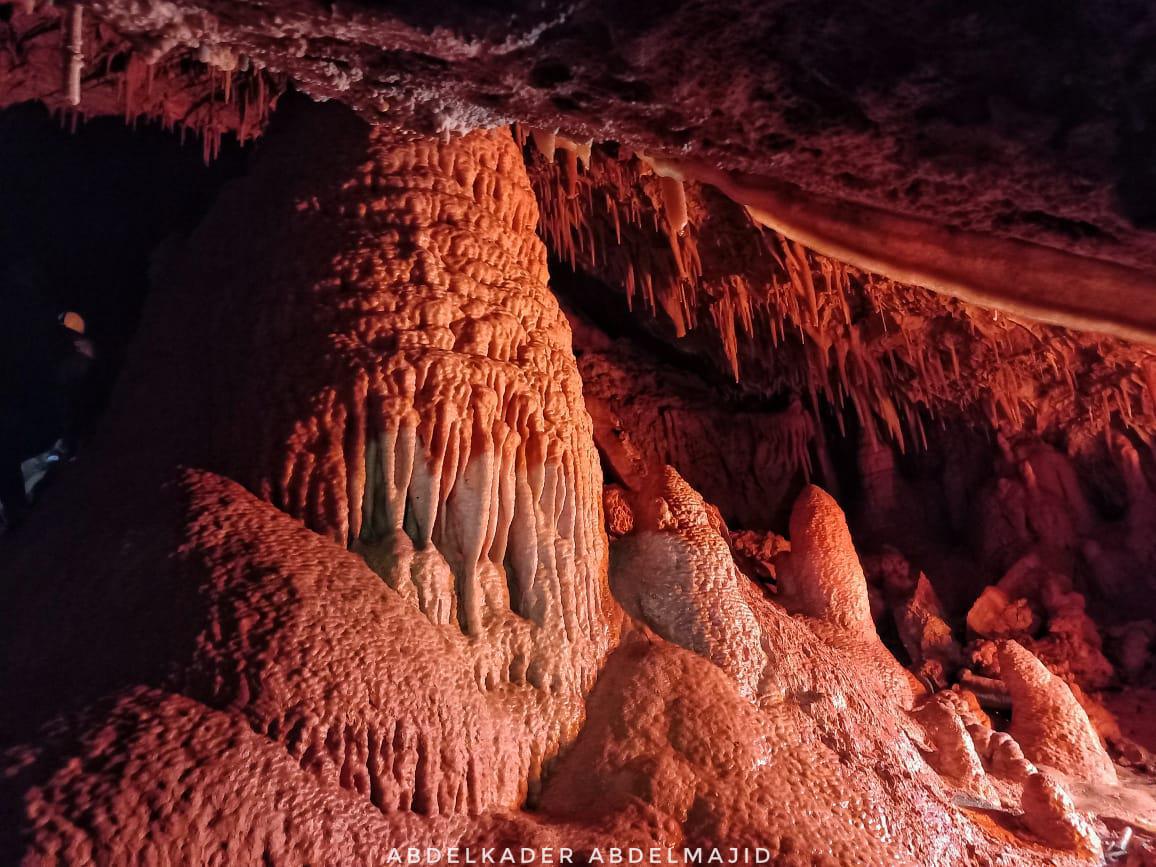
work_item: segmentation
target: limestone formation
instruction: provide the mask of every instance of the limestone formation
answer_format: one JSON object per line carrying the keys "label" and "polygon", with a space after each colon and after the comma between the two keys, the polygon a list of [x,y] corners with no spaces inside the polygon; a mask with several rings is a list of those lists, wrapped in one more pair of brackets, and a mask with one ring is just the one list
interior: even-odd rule
{"label": "limestone formation", "polygon": [[[639,526],[612,547],[611,584],[617,597],[639,626],[610,658],[589,702],[590,718],[543,792],[543,808],[566,817],[588,817],[619,834],[641,820],[694,847],[723,838],[766,847],[781,860],[820,847],[839,863],[930,863],[964,857],[951,840],[967,839],[977,852],[991,846],[963,814],[930,806],[945,798],[965,798],[998,808],[1000,801],[965,722],[979,719],[965,697],[945,692],[907,718],[896,699],[896,682],[909,687],[895,660],[887,667],[878,655],[887,651],[866,639],[871,626],[843,618],[794,617],[739,575],[701,497],[668,467],[661,487],[650,490]],[[823,545],[802,544],[812,572],[836,578],[854,554],[837,509],[827,513]],[[841,576],[843,594],[861,598],[867,589],[861,575]],[[916,816],[950,825],[946,836],[928,835]],[[897,776],[875,774],[881,755],[888,766],[908,769]],[[750,664],[754,658],[765,667],[756,681]],[[823,595],[837,608],[839,590]],[[804,505],[823,502],[814,491]],[[639,817],[640,802],[652,810]],[[729,745],[724,756],[713,745]]]}
{"label": "limestone formation", "polygon": [[1014,639],[1072,682],[1086,689],[1102,689],[1110,685],[1114,676],[1113,667],[1102,651],[1103,643],[1098,627],[1087,612],[1087,601],[1081,593],[1075,591],[1069,577],[1046,566],[1035,551],[1019,559],[997,583],[984,589],[966,616],[969,633],[984,639]]}
{"label": "limestone formation", "polygon": [[791,568],[781,582],[781,592],[800,613],[853,633],[865,633],[873,629],[866,587],[867,583],[841,510],[830,496],[817,487],[811,486],[803,491],[797,499],[791,515],[790,537],[792,541]]}
{"label": "limestone formation", "polygon": [[1013,711],[1010,733],[1023,749],[1024,755],[1032,761],[1058,770],[1080,779],[1101,783],[1114,783],[1117,778],[1115,769],[1086,713],[1065,683],[1051,672],[1034,656],[1013,640],[999,645],[1000,670],[1011,695]]}
{"label": "limestone formation", "polygon": [[746,579],[733,564],[727,539],[712,525],[704,501],[671,467],[665,468],[661,485],[653,487],[631,534],[616,542],[612,552],[611,587],[627,612],[671,642],[705,656],[734,678],[743,697],[755,701],[767,659],[762,647],[760,627],[743,594]]}
{"label": "limestone formation", "polygon": [[799,495],[792,510],[790,525],[791,551],[779,573],[780,596],[788,610],[804,615],[814,623],[815,630],[827,641],[862,660],[863,664],[870,667],[890,700],[908,708],[922,688],[914,676],[906,671],[880,641],[872,617],[865,576],[843,514],[833,499],[818,487],[810,486]]}
{"label": "limestone formation", "polygon": [[1155,14],[1142,3],[850,5],[722,0],[653,10],[602,0],[465,4],[83,0],[0,6],[0,701],[0,864],[688,863],[1076,867],[1143,860],[1156,844],[1152,591],[1156,584],[1156,270]]}
{"label": "limestone formation", "polygon": [[937,771],[968,792],[991,801],[995,800],[975,743],[961,715],[951,702],[936,695],[919,708],[917,715],[931,737],[935,748],[930,760]]}
{"label": "limestone formation", "polygon": [[1028,777],[1024,785],[1023,802],[1024,820],[1029,829],[1047,843],[1062,849],[1075,850],[1094,859],[1103,859],[1103,846],[1099,837],[1086,818],[1078,812],[1071,798],[1055,780],[1044,773],[1036,772]]}
{"label": "limestone formation", "polygon": [[[546,764],[575,734],[619,615],[607,591],[600,476],[564,317],[546,287],[545,251],[534,232],[536,211],[517,148],[504,130],[442,142],[370,128],[346,114],[306,105],[270,142],[252,176],[229,192],[181,254],[167,262],[165,300],[153,313],[168,340],[145,347],[121,397],[107,448],[129,458],[141,397],[185,435],[159,439],[153,455],[125,465],[127,484],[153,487],[165,528],[145,554],[109,555],[91,578],[98,611],[118,611],[117,593],[135,599],[158,581],[193,595],[182,616],[194,625],[187,647],[158,658],[171,699],[138,691],[67,721],[61,745],[38,760],[38,778],[58,780],[17,820],[34,850],[117,863],[156,853],[196,855],[237,837],[284,858],[346,859],[312,836],[355,834],[341,846],[373,848],[399,836],[406,820],[381,833],[382,815],[472,815],[519,806],[534,795]],[[198,365],[219,398],[200,411],[165,417],[171,390],[148,388],[157,379],[180,383]],[[200,755],[225,753],[205,781],[154,789],[167,774],[196,773]],[[181,328],[190,308],[206,310],[207,331]],[[70,820],[77,808],[109,817],[80,827]],[[69,674],[62,670],[21,688],[35,691]],[[132,804],[157,797],[167,806],[141,814]],[[93,664],[119,674],[97,645]],[[176,466],[191,461],[217,469],[183,473]],[[124,487],[105,486],[104,500],[115,503]],[[282,821],[316,829],[283,835]],[[96,521],[114,522],[112,507]]]}
{"label": "limestone formation", "polygon": [[895,612],[895,617],[900,639],[917,670],[925,677],[942,687],[958,668],[961,662],[962,652],[945,617],[943,607],[928,577],[920,572],[911,596],[902,602]]}

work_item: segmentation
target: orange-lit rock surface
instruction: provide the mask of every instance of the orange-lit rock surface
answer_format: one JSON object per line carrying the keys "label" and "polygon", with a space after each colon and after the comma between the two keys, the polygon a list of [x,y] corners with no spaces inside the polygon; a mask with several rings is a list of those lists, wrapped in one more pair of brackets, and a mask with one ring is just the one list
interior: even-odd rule
{"label": "orange-lit rock surface", "polygon": [[582,352],[579,361],[584,393],[595,420],[596,442],[616,473],[628,480],[629,468],[623,469],[620,438],[625,435],[642,467],[671,465],[733,520],[751,528],[773,525],[785,519],[780,507],[794,494],[811,468],[811,449],[815,424],[798,401],[784,410],[773,411],[720,404],[717,393],[705,386],[701,379],[669,365],[655,365],[622,343]]}
{"label": "orange-lit rock surface", "polygon": [[1101,858],[1103,853],[1101,842],[1085,818],[1078,813],[1070,797],[1057,782],[1044,773],[1037,772],[1029,775],[1024,785],[1023,807],[1025,822],[1033,833],[1037,834],[1042,840],[1059,848],[1076,850],[1095,858]]}
{"label": "orange-lit rock surface", "polygon": [[[41,672],[9,670],[14,695],[46,716],[72,699],[96,704],[59,724],[64,742],[8,781],[16,789],[55,779],[10,825],[29,853],[90,850],[96,860],[120,862],[156,849],[176,857],[192,827],[210,828],[188,848],[189,858],[235,836],[260,842],[281,833],[281,807],[321,830],[338,803],[357,802],[332,833],[385,813],[470,815],[520,806],[537,788],[545,765],[575,734],[584,715],[583,698],[612,642],[620,615],[607,590],[600,474],[564,319],[546,287],[545,250],[533,231],[536,211],[517,148],[507,133],[476,134],[449,144],[371,129],[347,114],[302,105],[303,116],[271,139],[261,167],[232,191],[167,268],[153,336],[126,382],[105,447],[125,480],[95,497],[114,504],[94,527],[89,609],[61,610],[51,603],[76,578],[66,570],[35,583],[35,539],[8,586],[22,596],[22,611],[38,611],[71,635],[54,658],[34,654],[39,627],[28,621],[8,633],[11,658],[37,659]],[[106,636],[79,666],[73,654],[135,604],[155,612],[158,631],[180,622],[183,643],[150,661],[157,678],[140,680],[136,660],[111,658]],[[270,758],[241,743],[189,796],[166,789],[184,818],[167,821],[164,811],[128,816],[158,776],[222,747],[234,729],[245,732]],[[181,382],[198,366],[218,400],[169,419],[159,381]],[[163,532],[135,546],[118,538],[133,489],[150,489],[147,502]],[[357,839],[329,849],[303,829],[307,842],[273,841],[276,859],[347,860]],[[141,400],[185,435],[161,438],[138,460],[125,446],[143,423]],[[128,692],[109,706],[98,682],[70,695],[58,691],[89,667]],[[279,794],[258,797],[248,777],[283,774],[273,760],[294,767],[311,782],[251,781]],[[210,304],[207,320],[183,329],[185,313]],[[253,802],[253,811],[225,818],[232,802]],[[77,826],[75,810],[112,817]],[[232,474],[177,470],[188,461]],[[259,216],[263,234],[247,238],[243,228]],[[138,832],[113,834],[122,813]],[[105,777],[107,762],[127,762],[129,770]],[[171,699],[140,691],[144,685],[178,694]]]}
{"label": "orange-lit rock surface", "polygon": [[[954,807],[955,792],[994,798],[976,750],[953,704],[930,706],[942,712],[908,715],[896,700],[896,680],[911,688],[862,617],[866,588],[838,508],[817,488],[804,493],[796,507],[792,556],[802,547],[806,567],[828,578],[829,586],[813,604],[815,614],[794,616],[752,584],[739,579],[700,497],[669,469],[657,504],[658,526],[639,528],[613,545],[612,586],[636,625],[610,659],[589,700],[587,724],[543,791],[542,809],[617,829],[637,823],[640,809],[666,840],[693,846],[731,844],[768,847],[778,859],[815,858],[817,840],[832,863],[943,863],[997,858],[1005,845],[1014,845],[1021,860],[1081,858],[1070,841],[1047,856],[1026,838],[1015,840],[983,817]],[[752,656],[765,665],[752,700],[749,672]],[[736,643],[754,633],[762,652],[755,655]],[[657,569],[639,569],[651,557]],[[799,534],[812,531],[810,544]]]}
{"label": "orange-lit rock surface", "polygon": [[889,702],[901,707],[908,707],[922,688],[915,677],[905,670],[879,640],[871,613],[866,578],[851,539],[844,515],[830,495],[815,486],[809,486],[800,495],[793,508],[790,522],[791,550],[778,573],[779,596],[788,610],[806,617],[821,638],[855,658],[879,682]]}
{"label": "orange-lit rock surface", "polygon": [[[716,190],[652,172],[654,159],[504,127],[436,137],[365,123],[343,106],[287,98],[247,176],[228,188],[194,234],[157,255],[153,295],[101,435],[1,555],[0,862],[385,863],[393,846],[570,846],[584,859],[598,846],[762,847],[776,864],[1099,864],[1123,826],[1156,831],[1142,760],[1118,771],[1111,756],[1135,754],[1092,692],[1145,676],[1153,636],[1140,617],[1122,617],[1105,651],[1097,610],[1150,563],[1153,489],[1136,439],[1156,428],[1143,348],[1010,318],[853,269],[757,226]],[[668,351],[662,361],[596,330],[553,297],[544,235],[558,259],[585,261]],[[209,38],[186,13],[165,51],[199,44],[218,67],[253,36],[240,21]],[[125,11],[112,2],[97,5],[140,35],[164,9]],[[981,514],[949,540],[944,531],[972,501]],[[931,514],[951,474],[956,514]],[[883,552],[863,567],[853,530]],[[97,29],[94,36],[111,65],[119,45]],[[123,68],[93,87],[128,86]]]}
{"label": "orange-lit rock surface", "polygon": [[664,638],[709,659],[737,682],[740,694],[752,701],[757,698],[767,661],[761,642],[760,627],[743,594],[749,582],[734,566],[727,539],[712,524],[704,500],[669,466],[649,491],[645,491],[633,531],[617,542],[612,552],[611,588],[626,612]]}
{"label": "orange-lit rock surface", "polygon": [[1013,639],[1028,648],[1056,671],[1063,672],[1068,679],[1087,689],[1102,689],[1112,682],[1115,670],[1103,652],[1103,642],[1099,629],[1087,611],[1085,597],[1073,589],[1071,578],[1048,568],[1036,553],[1031,553],[1018,560],[1001,580],[983,591],[967,615],[967,631],[982,639]]}
{"label": "orange-lit rock surface", "polygon": [[[73,126],[84,117],[115,115],[134,122],[139,118],[156,119],[167,128],[179,128],[182,135],[199,136],[206,160],[218,152],[223,135],[233,134],[243,141],[261,134],[278,95],[285,89],[285,79],[229,53],[193,50],[138,51],[131,41],[89,10],[80,16],[78,32],[82,56],[79,94],[72,93],[62,56],[64,44],[71,40],[72,9],[50,4],[13,4],[0,29],[0,106],[38,99],[68,117]],[[73,107],[71,99],[79,95],[81,103]]]}
{"label": "orange-lit rock surface", "polygon": [[944,685],[960,666],[962,652],[946,620],[942,604],[926,575],[920,573],[910,597],[901,602],[895,614],[896,623],[900,639],[917,671],[938,685]]}
{"label": "orange-lit rock surface", "polygon": [[1091,782],[1115,782],[1116,772],[1089,719],[1065,683],[1049,671],[1040,660],[1012,640],[1000,644],[999,651],[1001,673],[1011,695],[1013,716],[1010,732],[1020,744],[1029,759]]}
{"label": "orange-lit rock surface", "polygon": [[[224,72],[247,63],[278,70],[317,98],[341,99],[372,118],[437,132],[524,121],[552,137],[555,129],[579,143],[598,137],[728,170],[731,182],[756,193],[785,186],[806,201],[834,202],[819,211],[835,222],[844,209],[861,214],[858,225],[887,226],[895,241],[885,255],[932,237],[920,252],[935,265],[920,274],[931,279],[964,267],[1014,279],[985,285],[994,300],[1004,300],[1042,271],[1031,256],[1062,250],[1074,255],[1071,292],[1057,308],[1094,296],[1126,317],[1145,313],[1111,277],[1076,287],[1076,277],[1100,262],[1138,267],[1146,290],[1152,290],[1150,88],[1144,60],[1152,17],[1147,7],[1073,8],[1050,16],[1047,9],[986,7],[975,17],[933,7],[913,13],[896,3],[850,8],[826,2],[801,15],[789,4],[730,0],[709,10],[681,6],[634,17],[610,0],[587,0],[567,8],[516,1],[499,7],[332,9],[315,0],[283,0],[246,6],[225,0],[167,5],[101,0],[85,4],[87,14],[130,40],[140,57],[198,59]],[[1047,281],[1026,294],[1046,304]],[[960,243],[960,237],[984,239],[979,247]]]}

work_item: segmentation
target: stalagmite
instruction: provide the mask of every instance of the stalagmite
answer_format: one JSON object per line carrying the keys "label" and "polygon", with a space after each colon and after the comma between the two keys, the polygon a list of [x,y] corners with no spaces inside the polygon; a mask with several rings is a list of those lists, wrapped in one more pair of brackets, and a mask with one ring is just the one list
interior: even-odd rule
{"label": "stalagmite", "polygon": [[959,713],[949,702],[934,695],[917,712],[917,716],[932,738],[935,748],[931,760],[936,770],[968,792],[991,802],[998,800],[987,779],[976,746]]}
{"label": "stalagmite", "polygon": [[943,607],[928,577],[920,572],[911,596],[899,605],[895,613],[895,619],[901,641],[919,672],[941,686],[958,670],[962,657],[962,651],[954,637],[945,616]]}
{"label": "stalagmite", "polygon": [[991,773],[995,776],[1004,777],[1022,784],[1032,774],[1036,772],[1036,768],[1025,756],[1018,742],[1007,732],[991,732],[988,742],[989,751],[988,755]]}
{"label": "stalagmite", "polygon": [[611,583],[616,597],[630,614],[668,640],[706,657],[735,679],[742,695],[752,701],[757,697],[760,679],[767,662],[760,643],[760,627],[741,592],[745,579],[733,564],[727,539],[712,525],[704,500],[673,469],[667,466],[642,495],[643,501],[631,532],[615,543],[612,550]]}
{"label": "stalagmite", "polygon": [[782,592],[801,613],[857,633],[865,633],[874,630],[867,593],[867,583],[842,512],[832,498],[818,487],[813,485],[807,487],[796,500],[791,516],[790,536],[792,544],[790,577],[783,580]]}
{"label": "stalagmite", "polygon": [[[961,710],[957,707],[977,755],[980,759],[984,768],[992,778],[1010,781],[1021,784],[1032,774],[1037,771],[1036,767],[1024,757],[1022,750],[1013,737],[1005,732],[992,730],[990,719],[983,715],[983,719],[971,709]],[[952,695],[956,693],[941,693],[937,696]]]}
{"label": "stalagmite", "polygon": [[[909,718],[889,699],[882,699],[876,667],[861,641],[854,646],[815,619],[791,615],[739,576],[708,505],[671,469],[639,499],[635,529],[612,545],[612,588],[637,625],[611,657],[589,700],[590,716],[573,748],[563,756],[542,794],[542,809],[555,816],[590,816],[617,836],[627,835],[642,815],[691,847],[713,839],[765,841],[773,856],[790,862],[794,852],[821,850],[841,864],[948,863],[998,856],[962,812],[929,806],[963,798],[998,810],[1002,796],[991,785],[960,707],[977,720],[964,699],[945,693]],[[952,832],[932,835],[916,815]],[[755,660],[764,666],[757,682],[751,675]],[[1057,850],[1047,850],[1040,863],[1057,858]],[[931,754],[915,749],[927,742]]]}
{"label": "stalagmite", "polygon": [[1116,783],[1116,771],[1086,713],[1065,683],[1049,671],[1037,658],[1014,641],[1004,641],[999,644],[1000,671],[1012,697],[1013,715],[1010,733],[1021,746],[1027,758],[1082,780],[1095,783]]}
{"label": "stalagmite", "polygon": [[1070,796],[1056,780],[1044,773],[1038,772],[1029,776],[1024,784],[1023,799],[1023,819],[1028,828],[1050,845],[1063,849],[1075,850],[1100,862],[1103,858],[1103,845],[1098,835],[1087,819],[1078,812]]}
{"label": "stalagmite", "polygon": [[[251,373],[234,387],[241,405],[267,406],[265,423],[230,434],[260,460],[239,462],[235,470],[254,489],[316,530],[366,555],[393,588],[408,588],[424,612],[437,622],[452,609],[464,634],[493,642],[506,670],[515,656],[525,656],[538,676],[576,686],[589,682],[594,670],[581,653],[557,653],[547,635],[594,648],[606,640],[597,604],[604,558],[599,497],[601,480],[565,321],[546,289],[545,251],[533,233],[536,211],[521,170],[521,156],[507,133],[477,133],[447,143],[354,130],[327,143],[328,167],[307,187],[278,194],[281,222],[269,227],[263,253],[249,251],[247,269],[260,273],[264,294],[247,296],[233,315],[239,327],[262,316],[262,304],[278,310],[255,344]],[[329,249],[286,270],[276,264],[281,249],[310,250],[319,238]],[[285,341],[314,350],[279,358],[275,348]],[[452,600],[443,588],[445,567],[453,574]],[[287,151],[269,162],[301,159]]]}
{"label": "stalagmite", "polygon": [[778,573],[780,592],[785,607],[815,621],[815,629],[825,640],[858,656],[874,671],[885,694],[901,706],[908,707],[923,688],[914,676],[907,672],[880,641],[872,618],[866,579],[842,511],[828,493],[811,484],[800,493],[791,512],[790,525],[791,553],[784,558],[783,567]]}

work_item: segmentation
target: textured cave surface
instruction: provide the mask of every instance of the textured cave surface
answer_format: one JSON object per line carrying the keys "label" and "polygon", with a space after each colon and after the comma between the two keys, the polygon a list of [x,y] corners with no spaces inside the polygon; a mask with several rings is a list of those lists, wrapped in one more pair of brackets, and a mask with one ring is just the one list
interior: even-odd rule
{"label": "textured cave surface", "polygon": [[[809,3],[527,4],[131,3],[101,0],[76,6],[0,6],[0,185],[2,469],[66,440],[75,456],[54,469],[0,541],[0,863],[396,864],[398,847],[567,847],[577,864],[617,846],[685,853],[748,847],[776,864],[1156,864],[1156,350],[1131,336],[1155,333],[1144,293],[1156,291],[1156,17],[1143,3],[930,5]],[[59,341],[97,351],[81,402],[53,367]],[[85,314],[89,344],[52,322],[53,306]],[[60,429],[62,404],[84,419]]]}
{"label": "textured cave surface", "polygon": [[[227,0],[175,4],[104,1],[65,7],[17,4],[5,32],[5,103],[37,97],[63,107],[80,98],[83,112],[145,114],[204,130],[209,151],[222,129],[252,137],[267,118],[268,99],[289,81],[316,97],[345,101],[379,122],[432,132],[462,130],[516,121],[581,142],[611,140],[677,163],[704,178],[721,170],[757,199],[768,182],[775,202],[796,201],[802,213],[775,215],[800,231],[816,229],[824,253],[850,253],[841,229],[914,217],[915,224],[888,230],[913,242],[889,251],[873,244],[851,244],[857,264],[883,264],[897,280],[912,274],[975,301],[998,302],[1063,325],[1122,326],[1129,337],[1156,338],[1156,319],[1138,304],[1153,292],[1156,140],[1152,133],[1156,73],[1151,60],[1156,21],[1143,0],[1104,0],[1090,4],[990,3],[963,9],[895,3],[687,2],[621,7],[603,0],[551,3],[341,5],[300,0],[240,4]],[[70,46],[74,9],[79,7],[79,74],[61,77],[61,41]],[[919,246],[932,228],[944,231],[936,245],[956,245],[950,257]]]}

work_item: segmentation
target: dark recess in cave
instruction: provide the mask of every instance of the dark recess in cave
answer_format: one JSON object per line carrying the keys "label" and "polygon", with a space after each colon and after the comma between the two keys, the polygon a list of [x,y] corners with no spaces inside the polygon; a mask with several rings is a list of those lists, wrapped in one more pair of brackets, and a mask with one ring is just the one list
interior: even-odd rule
{"label": "dark recess in cave", "polygon": [[[194,229],[224,183],[244,172],[248,151],[226,138],[217,159],[205,165],[199,140],[143,121],[131,127],[119,119],[106,117],[77,123],[38,104],[23,104],[0,112],[0,386],[4,461],[25,460],[52,447],[66,425],[73,425],[79,441],[87,440],[106,402],[135,331],[149,286],[148,275],[152,254],[168,240]],[[77,395],[63,396],[57,372],[70,341],[57,319],[67,310],[81,314],[96,357]]]}

